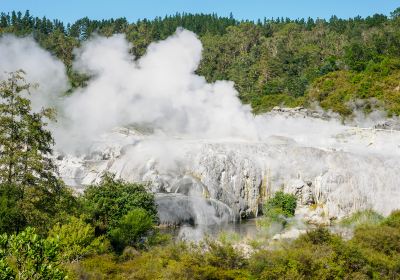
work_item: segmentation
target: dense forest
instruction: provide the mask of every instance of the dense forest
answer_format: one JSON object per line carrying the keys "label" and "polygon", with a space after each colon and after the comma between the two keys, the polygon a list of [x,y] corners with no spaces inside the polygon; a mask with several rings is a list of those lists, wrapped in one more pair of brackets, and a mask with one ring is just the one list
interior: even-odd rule
{"label": "dense forest", "polygon": [[[259,226],[267,229],[259,239],[243,241],[234,236],[222,235],[218,239],[206,238],[200,243],[180,242],[161,232],[158,226],[157,209],[154,196],[143,184],[129,183],[115,178],[114,174],[104,174],[101,182],[87,187],[82,194],[75,193],[59,177],[53,154],[54,140],[47,123],[55,118],[54,110],[45,108],[39,112],[32,112],[31,102],[26,94],[32,86],[25,81],[23,70],[10,73],[8,77],[0,83],[0,280],[5,279],[398,279],[400,274],[400,211],[395,211],[386,217],[369,210],[358,212],[336,225],[351,230],[352,236],[340,236],[321,226],[310,229],[296,240],[271,242],[269,228],[273,223],[288,229],[295,212],[297,200],[296,195],[277,192],[265,202]],[[382,107],[390,114],[400,114],[400,8],[389,17],[382,15],[344,20],[333,17],[329,20],[293,20],[281,18],[254,22],[223,18],[213,15],[195,15],[185,14],[128,23],[126,18],[96,21],[85,18],[66,26],[62,22],[32,17],[29,12],[1,14],[0,33],[11,33],[21,36],[32,35],[41,45],[63,61],[67,67],[72,89],[84,85],[88,78],[73,71],[73,49],[94,33],[110,36],[115,33],[125,33],[128,40],[133,43],[132,52],[136,57],[142,56],[150,42],[168,37],[180,26],[192,30],[200,37],[204,45],[203,59],[198,72],[210,81],[225,79],[234,80],[242,101],[251,104],[256,113],[264,112],[277,105],[292,106],[308,106],[317,101],[323,107],[349,117],[355,106],[367,112]]]}
{"label": "dense forest", "polygon": [[21,36],[32,34],[42,47],[48,50],[63,61],[67,67],[72,87],[84,86],[86,78],[72,71],[73,48],[96,33],[107,37],[117,33],[124,33],[133,46],[131,52],[137,57],[142,56],[151,42],[164,39],[170,35],[180,26],[196,33],[204,45],[203,59],[197,72],[211,82],[222,79],[234,81],[242,102],[251,104],[255,113],[261,113],[269,110],[275,106],[309,106],[319,103],[322,108],[336,112],[344,116],[350,116],[355,108],[367,113],[376,108],[385,109],[389,115],[400,115],[400,85],[398,81],[400,74],[400,8],[388,15],[376,14],[365,18],[359,17],[344,19],[333,16],[328,20],[311,18],[294,20],[287,18],[266,19],[255,21],[238,21],[233,18],[202,14],[179,14],[151,20],[143,19],[130,24],[125,18],[102,20],[93,20],[82,18],[71,24],[66,25],[60,21],[34,17],[27,10],[24,14],[20,12],[2,13],[0,17],[0,33],[11,33]]}

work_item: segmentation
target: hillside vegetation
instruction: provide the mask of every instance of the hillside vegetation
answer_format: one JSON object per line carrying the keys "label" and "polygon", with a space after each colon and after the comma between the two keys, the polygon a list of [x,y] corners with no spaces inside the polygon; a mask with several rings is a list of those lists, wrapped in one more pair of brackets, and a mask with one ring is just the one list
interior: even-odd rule
{"label": "hillside vegetation", "polygon": [[242,102],[251,104],[255,113],[265,112],[276,106],[309,106],[317,102],[325,109],[334,111],[348,117],[355,108],[369,112],[375,108],[385,109],[389,115],[400,115],[400,12],[399,8],[388,16],[377,14],[364,18],[340,19],[333,15],[329,20],[319,19],[300,19],[294,20],[281,18],[260,20],[256,22],[235,20],[232,16],[228,18],[215,15],[194,14],[179,14],[151,20],[143,19],[130,24],[125,18],[102,20],[93,20],[83,18],[71,24],[66,25],[59,21],[33,17],[29,13],[13,12],[0,14],[0,34],[11,33],[21,36],[32,34],[42,47],[50,51],[65,63],[72,87],[83,86],[87,78],[76,73],[72,69],[73,54],[72,49],[95,33],[106,36],[122,32],[133,45],[131,52],[137,57],[142,56],[151,42],[164,39],[173,33],[177,27],[182,27],[197,33],[204,46],[203,58],[197,72],[211,82],[222,79],[234,81]]}

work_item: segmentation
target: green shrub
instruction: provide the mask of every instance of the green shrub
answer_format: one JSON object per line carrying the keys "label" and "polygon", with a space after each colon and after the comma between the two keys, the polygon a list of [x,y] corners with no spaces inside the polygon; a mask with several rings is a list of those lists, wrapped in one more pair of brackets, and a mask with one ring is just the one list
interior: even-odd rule
{"label": "green shrub", "polygon": [[[293,242],[283,242],[271,249],[260,248],[250,256],[246,256],[226,239],[215,240],[207,239],[199,244],[181,243],[171,243],[166,246],[151,247],[146,251],[136,252],[131,257],[123,258],[110,255],[92,256],[83,260],[73,267],[74,275],[77,279],[194,279],[399,279],[400,273],[400,240],[399,229],[393,221],[397,219],[399,213],[395,212],[383,222],[375,225],[362,225],[357,227],[353,239],[346,241],[338,235],[333,234],[326,228],[317,228],[306,233]],[[390,220],[391,227],[385,223]]]}
{"label": "green shrub", "polygon": [[60,254],[63,261],[77,261],[89,255],[99,253],[103,253],[108,250],[109,244],[105,236],[95,237],[95,231],[92,226],[84,222],[82,218],[80,219],[73,217],[71,217],[68,223],[62,225],[60,224],[55,225],[49,233],[49,238],[56,238],[59,240],[60,250]]}
{"label": "green shrub", "polygon": [[111,254],[104,254],[100,255],[94,255],[84,259],[78,262],[72,263],[67,264],[68,277],[72,279],[127,279],[121,275],[123,271],[121,264],[117,262],[117,260],[115,256]]}
{"label": "green shrub", "polygon": [[279,191],[275,193],[274,197],[273,197],[267,201],[264,208],[265,212],[267,212],[272,209],[279,209],[281,213],[287,217],[293,217],[295,213],[295,210],[297,206],[297,200],[296,196],[291,194],[287,194],[281,191]]}
{"label": "green shrub", "polygon": [[121,180],[116,180],[112,174],[106,174],[98,185],[89,186],[85,191],[82,202],[84,209],[88,216],[90,221],[96,228],[96,234],[102,234],[110,231],[118,226],[121,219],[132,210],[137,208],[141,208],[147,211],[148,215],[153,221],[157,221],[157,211],[153,194],[147,191],[143,185],[132,183],[128,183]]}
{"label": "green shrub", "polygon": [[210,265],[221,268],[226,269],[239,269],[243,268],[247,265],[247,261],[244,256],[240,250],[235,249],[231,243],[227,241],[216,241],[211,239],[207,239],[203,245],[205,249],[204,260],[206,262]]}
{"label": "green shrub", "polygon": [[394,211],[383,221],[383,225],[387,225],[391,227],[394,227],[400,229],[400,210],[396,210],[398,211]]}
{"label": "green shrub", "polygon": [[323,227],[319,227],[315,229],[308,231],[297,239],[296,242],[299,243],[303,242],[308,243],[315,244],[313,245],[320,244],[330,243],[334,240],[335,236],[331,234],[331,233],[327,228]]}
{"label": "green shrub", "polygon": [[358,227],[354,232],[353,242],[355,242],[363,247],[372,249],[379,252],[389,255],[400,254],[400,228],[395,228],[387,225],[383,225],[375,226],[367,225]]}
{"label": "green shrub", "polygon": [[113,246],[117,252],[121,252],[127,246],[138,247],[142,247],[145,242],[144,237],[148,236],[153,227],[153,219],[151,215],[145,210],[141,208],[137,208],[130,211],[119,221],[118,226],[111,230],[110,233],[111,241]]}
{"label": "green shrub", "polygon": [[[358,72],[343,70],[329,73],[313,81],[312,85],[308,91],[307,102],[311,103],[315,101],[319,102],[322,108],[336,112],[345,117],[350,117],[353,113],[354,109],[362,110],[366,114],[376,109],[383,109],[387,111],[389,115],[400,115],[400,98],[398,92],[398,82],[400,75],[400,60],[397,58],[381,57],[376,60],[371,60],[365,70]],[[356,108],[354,108],[353,100],[363,100],[363,102],[358,102]]]}
{"label": "green shrub", "polygon": [[259,223],[260,225],[270,227],[273,223],[277,223],[286,226],[287,224],[287,219],[294,216],[297,203],[297,199],[295,195],[287,194],[281,191],[275,193],[274,197],[270,198],[264,205],[263,210],[264,217]]}
{"label": "green shrub", "polygon": [[251,100],[251,104],[254,112],[258,114],[268,112],[276,106],[289,107],[296,107],[305,105],[305,101],[303,97],[295,97],[285,94],[269,94],[267,95],[263,95],[259,97],[255,97]]}
{"label": "green shrub", "polygon": [[354,236],[352,242],[356,243],[360,246],[364,248],[371,249],[377,252],[382,253],[386,255],[393,255],[400,254],[400,211],[393,211],[387,218],[383,219],[380,224],[365,224],[357,227],[354,232]]}
{"label": "green shrub", "polygon": [[0,238],[0,250],[1,254],[0,265],[1,270],[0,275],[7,276],[7,278],[1,278],[4,279],[12,279],[13,275],[15,275],[17,279],[65,279],[65,274],[59,266],[59,262],[60,258],[59,253],[59,244],[57,239],[43,239],[36,233],[34,229],[28,227],[26,230],[17,234],[9,235],[3,234]]}
{"label": "green shrub", "polygon": [[0,235],[0,279],[15,279],[16,274],[14,270],[10,267],[10,265],[7,260],[7,258],[9,255],[8,249],[9,249],[8,239],[8,235],[7,234],[4,234]]}

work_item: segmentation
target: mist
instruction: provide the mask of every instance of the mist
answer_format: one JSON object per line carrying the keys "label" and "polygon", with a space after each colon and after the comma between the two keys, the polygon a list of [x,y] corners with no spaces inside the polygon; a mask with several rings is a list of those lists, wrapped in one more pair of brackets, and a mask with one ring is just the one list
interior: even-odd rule
{"label": "mist", "polygon": [[81,151],[101,135],[116,127],[122,127],[133,124],[150,127],[157,133],[171,135],[185,135],[200,138],[238,137],[250,139],[255,139],[257,135],[250,106],[242,105],[232,82],[221,81],[211,84],[207,83],[204,78],[194,74],[201,60],[202,44],[194,33],[179,28],[174,35],[163,41],[151,44],[143,57],[137,60],[130,53],[131,46],[121,34],[107,38],[96,36],[74,51],[74,69],[91,77],[86,87],[78,89],[69,96],[64,95],[68,85],[64,65],[34,42],[33,37],[17,38],[13,36],[5,36],[0,39],[0,78],[5,79],[6,73],[22,69],[27,73],[26,78],[28,82],[39,84],[39,88],[31,93],[34,108],[47,107],[55,107],[58,112],[58,124],[53,127],[57,146],[72,152]]}
{"label": "mist", "polygon": [[220,81],[209,85],[204,78],[194,74],[201,60],[202,45],[194,33],[179,29],[174,35],[163,41],[151,44],[144,56],[137,60],[129,52],[132,46],[126,41],[123,35],[115,35],[109,38],[95,37],[74,52],[75,56],[74,67],[76,71],[87,74],[92,77],[86,87],[79,89],[64,101],[62,108],[65,121],[60,127],[64,129],[57,131],[57,139],[65,139],[66,128],[69,135],[67,143],[58,141],[62,147],[71,146],[70,148],[87,146],[99,135],[119,126],[136,125],[150,127],[155,133],[170,135],[184,135],[199,138],[212,138],[231,137],[254,138],[258,136],[252,120],[253,118],[250,107],[242,105],[232,82]]}
{"label": "mist", "polygon": [[33,109],[38,110],[44,106],[56,107],[60,103],[59,99],[68,88],[68,81],[64,64],[37,44],[32,37],[18,38],[12,35],[4,35],[0,37],[0,79],[3,80],[7,78],[9,72],[14,72],[22,69],[26,74],[25,78],[27,82],[39,87],[32,87],[30,97]]}

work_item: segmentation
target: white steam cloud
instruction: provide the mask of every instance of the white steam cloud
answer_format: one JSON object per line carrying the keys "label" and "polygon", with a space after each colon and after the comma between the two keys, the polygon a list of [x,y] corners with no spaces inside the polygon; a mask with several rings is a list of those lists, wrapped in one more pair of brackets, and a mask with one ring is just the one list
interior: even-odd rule
{"label": "white steam cloud", "polygon": [[84,146],[100,134],[108,131],[117,126],[124,126],[134,124],[146,125],[160,132],[172,135],[189,135],[202,138],[237,137],[255,138],[257,130],[251,124],[252,115],[250,107],[242,105],[238,98],[232,82],[222,81],[209,85],[204,78],[194,73],[200,63],[202,48],[201,43],[194,33],[184,30],[178,30],[175,34],[164,41],[151,44],[143,57],[136,61],[129,53],[131,46],[122,35],[115,35],[109,38],[97,37],[83,44],[81,48],[75,51],[76,58],[75,65],[76,70],[90,75],[92,78],[86,87],[78,90],[70,97],[64,100],[64,116],[70,123],[61,127],[68,129],[69,133],[68,141],[76,146]]}
{"label": "white steam cloud", "polygon": [[57,107],[59,115],[58,122],[54,132],[58,146],[70,151],[87,147],[102,134],[118,126],[137,125],[146,126],[160,133],[172,135],[187,135],[203,138],[237,137],[251,139],[255,139],[257,135],[250,106],[242,105],[232,82],[224,81],[208,84],[204,78],[194,74],[201,60],[202,47],[201,42],[194,33],[179,28],[174,35],[163,41],[151,44],[143,57],[137,60],[129,53],[131,46],[122,35],[115,35],[109,38],[95,37],[74,51],[75,57],[74,68],[78,71],[92,76],[86,87],[78,89],[69,96],[62,96],[67,88],[67,79],[63,64],[44,50],[31,38],[18,38],[11,36],[5,36],[0,39],[0,78],[5,78],[7,72],[23,69],[27,74],[27,81],[37,83],[41,86],[33,92],[32,97],[35,108],[46,106]]}
{"label": "white steam cloud", "polygon": [[31,37],[19,38],[9,35],[0,36],[0,80],[7,79],[8,73],[23,69],[26,73],[26,80],[30,83],[39,85],[38,89],[32,89],[32,93],[31,97],[34,109],[40,109],[43,105],[48,106],[54,106],[60,101],[56,100],[67,90],[68,86],[64,64],[55,58],[48,52],[41,48]]}

